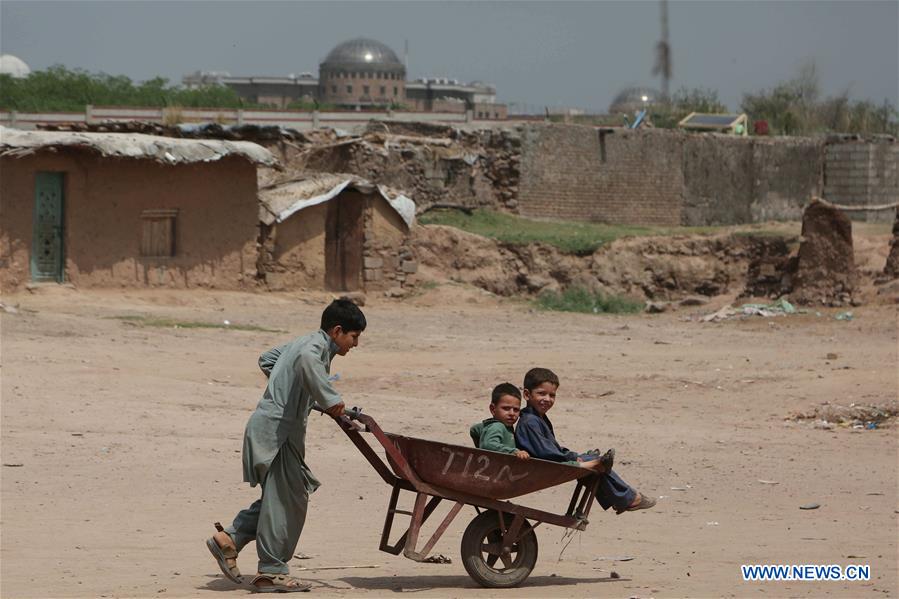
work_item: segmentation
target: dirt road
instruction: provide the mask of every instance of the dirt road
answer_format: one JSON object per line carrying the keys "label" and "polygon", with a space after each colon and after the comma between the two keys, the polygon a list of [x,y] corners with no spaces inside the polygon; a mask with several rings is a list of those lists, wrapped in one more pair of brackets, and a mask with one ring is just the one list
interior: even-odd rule
{"label": "dirt road", "polygon": [[[467,507],[435,549],[453,558],[453,564],[419,564],[376,551],[389,490],[330,420],[314,417],[308,436],[308,461],[324,485],[312,498],[309,518],[298,549],[312,558],[292,562],[297,567],[375,565],[379,567],[307,572],[319,596],[391,596],[402,590],[429,597],[897,596],[897,428],[823,430],[784,417],[825,403],[883,403],[896,399],[897,334],[895,306],[857,307],[854,321],[835,321],[834,312],[711,323],[684,321],[692,312],[621,317],[545,313],[455,286],[442,286],[402,303],[373,297],[365,308],[370,323],[359,348],[332,365],[348,403],[363,406],[387,430],[467,445],[467,426],[486,416],[489,388],[507,379],[519,385],[527,367],[552,367],[563,380],[552,416],[560,440],[575,448],[616,447],[616,471],[641,490],[661,499],[654,510],[620,516],[595,510],[588,530],[568,540],[554,526],[537,529],[541,557],[525,587],[504,593],[477,588],[464,572],[457,553],[461,533],[474,511]],[[315,328],[327,296],[154,291],[93,292],[50,288],[2,299],[20,311],[2,315],[2,597],[236,597],[250,592],[224,580],[203,545],[216,519],[226,522],[258,495],[241,481],[240,453],[242,430],[264,383],[255,361],[263,350]],[[742,582],[740,564],[871,564],[870,582]],[[276,332],[150,326],[146,320],[121,320],[122,316],[259,326]],[[564,487],[526,499],[536,506],[563,510],[569,490]],[[245,574],[255,571],[255,548],[250,545],[239,560]],[[798,508],[811,502],[822,504],[816,511]]]}

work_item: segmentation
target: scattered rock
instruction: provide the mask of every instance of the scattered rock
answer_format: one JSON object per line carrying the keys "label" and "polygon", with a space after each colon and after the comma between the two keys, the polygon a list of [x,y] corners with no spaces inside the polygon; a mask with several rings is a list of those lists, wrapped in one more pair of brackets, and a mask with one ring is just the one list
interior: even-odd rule
{"label": "scattered rock", "polygon": [[666,312],[669,306],[668,302],[646,302],[644,311],[651,314],[654,313],[661,313]]}
{"label": "scattered rock", "polygon": [[618,579],[620,578],[620,574],[615,571],[611,571],[610,576],[613,579]]}
{"label": "scattered rock", "polygon": [[385,296],[391,298],[403,298],[407,295],[407,291],[400,287],[393,287],[385,291]]}
{"label": "scattered rock", "polygon": [[348,292],[341,296],[341,298],[349,300],[357,306],[364,307],[366,300],[366,296],[364,292]]}
{"label": "scattered rock", "polygon": [[829,360],[833,360],[838,359],[838,354],[834,353],[827,353],[826,355],[826,359]]}
{"label": "scattered rock", "polygon": [[817,509],[821,507],[821,504],[817,503],[810,503],[799,506],[799,509],[804,510],[813,510]]}
{"label": "scattered rock", "polygon": [[686,297],[680,301],[680,306],[699,306],[706,305],[709,301],[708,297],[701,296],[697,296],[693,295]]}

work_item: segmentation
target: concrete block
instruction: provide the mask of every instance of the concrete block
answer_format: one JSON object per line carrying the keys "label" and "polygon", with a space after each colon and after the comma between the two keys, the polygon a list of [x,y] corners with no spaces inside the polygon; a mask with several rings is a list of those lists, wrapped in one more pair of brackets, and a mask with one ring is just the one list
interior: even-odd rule
{"label": "concrete block", "polygon": [[418,268],[418,262],[414,260],[405,260],[402,264],[402,272],[407,273],[416,273]]}
{"label": "concrete block", "polygon": [[384,263],[383,258],[376,256],[365,256],[364,259],[364,268],[369,269],[379,269],[383,267]]}
{"label": "concrete block", "polygon": [[373,269],[366,268],[364,271],[364,281],[378,281],[382,279],[382,271],[379,269]]}

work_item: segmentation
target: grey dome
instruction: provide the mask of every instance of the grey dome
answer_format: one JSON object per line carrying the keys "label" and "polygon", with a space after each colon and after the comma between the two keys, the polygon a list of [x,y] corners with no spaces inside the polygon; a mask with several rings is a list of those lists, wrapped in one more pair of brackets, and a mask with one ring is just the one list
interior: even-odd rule
{"label": "grey dome", "polygon": [[364,38],[356,38],[341,43],[332,49],[320,66],[369,66],[403,68],[403,65],[393,50],[386,45],[375,40]]}
{"label": "grey dome", "polygon": [[[614,99],[609,109],[610,114],[632,113],[643,109],[644,105],[651,105],[661,103],[666,101],[663,94],[657,90],[649,87],[635,86],[624,88]],[[646,98],[645,103],[643,99],[644,95]]]}

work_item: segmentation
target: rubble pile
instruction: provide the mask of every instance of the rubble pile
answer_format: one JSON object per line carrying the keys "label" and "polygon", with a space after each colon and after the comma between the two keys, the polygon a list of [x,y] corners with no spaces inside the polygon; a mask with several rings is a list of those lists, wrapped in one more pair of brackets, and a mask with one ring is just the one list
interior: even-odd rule
{"label": "rubble pile", "polygon": [[803,213],[802,231],[797,251],[792,240],[773,240],[759,247],[759,253],[751,258],[749,265],[746,287],[741,295],[757,297],[787,297],[796,304],[839,307],[858,304],[858,299],[854,295],[858,285],[858,274],[854,261],[851,221],[841,210],[826,202],[814,197]]}
{"label": "rubble pile", "polygon": [[807,412],[799,412],[788,415],[787,419],[797,421],[812,421],[816,428],[831,429],[836,426],[870,430],[889,426],[899,414],[899,402],[893,400],[875,404],[856,404],[842,405],[826,402]]}
{"label": "rubble pile", "polygon": [[844,306],[852,303],[852,295],[856,287],[857,277],[854,261],[851,221],[840,209],[814,198],[803,213],[802,238],[797,257],[796,271],[790,296],[796,303],[808,305]]}
{"label": "rubble pile", "polygon": [[772,243],[769,238],[726,234],[703,237],[650,237],[618,239],[585,256],[564,253],[555,247],[540,243],[518,245],[500,242],[445,226],[418,226],[413,232],[412,243],[421,266],[456,281],[471,284],[501,296],[539,293],[577,287],[612,295],[624,295],[661,304],[692,298],[710,297],[738,289],[743,284],[750,259],[761,252],[760,247]]}
{"label": "rubble pile", "polygon": [[[279,152],[285,171],[281,178],[288,179],[304,172],[339,172],[357,175],[375,183],[401,189],[414,199],[420,213],[436,205],[455,206],[470,209],[481,207],[517,213],[521,139],[518,130],[492,130],[464,131],[436,124],[384,122],[371,122],[362,134],[353,136],[339,131],[326,136],[316,132],[304,132],[294,139],[276,144],[267,144],[271,150]],[[265,183],[277,182],[266,178]]]}

